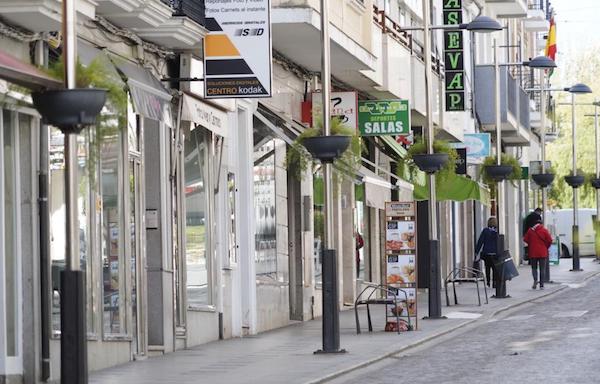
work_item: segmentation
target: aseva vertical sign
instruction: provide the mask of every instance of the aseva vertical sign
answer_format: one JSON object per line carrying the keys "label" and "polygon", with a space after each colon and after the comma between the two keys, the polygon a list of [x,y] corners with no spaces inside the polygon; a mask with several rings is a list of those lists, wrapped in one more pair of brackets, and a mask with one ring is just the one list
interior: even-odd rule
{"label": "aseva vertical sign", "polygon": [[443,23],[446,25],[458,25],[457,30],[444,30],[444,47],[446,111],[465,111],[465,105],[464,61],[463,40],[463,32],[458,27],[462,22],[462,0],[443,0]]}

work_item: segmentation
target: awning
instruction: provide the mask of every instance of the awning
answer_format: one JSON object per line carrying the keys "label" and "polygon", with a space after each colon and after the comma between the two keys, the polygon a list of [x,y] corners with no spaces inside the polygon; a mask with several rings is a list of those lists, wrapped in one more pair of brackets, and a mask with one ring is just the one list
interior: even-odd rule
{"label": "awning", "polygon": [[63,83],[58,80],[51,77],[32,65],[24,62],[15,57],[8,54],[0,49],[0,78],[4,79],[12,83],[34,90],[62,88]]}
{"label": "awning", "polygon": [[[479,201],[485,205],[490,205],[490,197],[489,190],[480,184],[463,176],[457,175],[450,175],[443,178],[436,177],[436,198],[440,201],[458,201],[475,200]],[[429,186],[425,184],[414,183],[414,200],[429,200]]]}
{"label": "awning", "polygon": [[228,137],[227,113],[201,100],[186,94],[184,94],[181,116],[181,121],[188,121],[202,126],[220,136],[224,137]]}
{"label": "awning", "polygon": [[397,161],[406,157],[407,155],[407,150],[403,148],[401,144],[398,143],[393,137],[389,136],[378,136],[383,141],[385,145],[390,151],[393,159]]}
{"label": "awning", "polygon": [[254,116],[262,123],[272,132],[273,132],[275,136],[285,141],[288,145],[292,145],[295,139],[292,135],[287,133],[284,129],[276,124],[273,119],[266,117],[264,111],[259,110],[254,112]]}
{"label": "awning", "polygon": [[133,102],[135,112],[147,118],[159,121],[171,125],[170,106],[170,101],[172,97],[157,78],[152,75],[149,70],[143,68],[111,55],[109,57],[117,69],[123,80],[127,83]]}
{"label": "awning", "polygon": [[362,165],[358,173],[364,182],[365,190],[365,204],[370,207],[384,210],[386,201],[391,201],[391,189],[395,188],[392,184],[377,175]]}

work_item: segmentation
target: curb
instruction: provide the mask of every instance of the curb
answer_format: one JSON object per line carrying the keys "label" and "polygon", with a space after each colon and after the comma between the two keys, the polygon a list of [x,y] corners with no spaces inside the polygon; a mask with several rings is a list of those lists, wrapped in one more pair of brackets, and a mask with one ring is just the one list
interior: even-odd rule
{"label": "curb", "polygon": [[[439,337],[447,335],[467,326],[475,323],[482,319],[482,317],[477,319],[467,320],[460,324],[427,336],[420,340],[416,341],[397,349],[366,361],[354,365],[344,369],[339,370],[326,376],[306,382],[304,384],[322,384],[357,370],[374,364],[402,352],[416,347],[431,341]],[[492,318],[502,313],[530,303],[535,300],[546,298],[559,293],[568,288],[568,285],[561,285],[554,290],[550,290],[545,294],[525,299],[494,311],[486,318]],[[591,274],[583,279],[580,283],[584,283],[591,279],[600,275],[600,271]]]}

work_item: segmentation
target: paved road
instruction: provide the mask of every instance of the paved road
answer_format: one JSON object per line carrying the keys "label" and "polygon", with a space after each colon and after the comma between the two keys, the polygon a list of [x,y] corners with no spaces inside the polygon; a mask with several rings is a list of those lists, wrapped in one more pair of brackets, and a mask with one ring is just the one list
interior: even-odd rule
{"label": "paved road", "polygon": [[582,285],[573,285],[560,293],[532,303],[491,319],[481,319],[483,323],[468,328],[459,334],[455,333],[432,344],[421,346],[386,359],[378,363],[335,379],[331,383],[357,384],[372,383],[409,383],[413,384],[426,383],[472,384],[476,383],[495,384],[512,383],[559,384],[600,383],[600,278],[595,278]]}

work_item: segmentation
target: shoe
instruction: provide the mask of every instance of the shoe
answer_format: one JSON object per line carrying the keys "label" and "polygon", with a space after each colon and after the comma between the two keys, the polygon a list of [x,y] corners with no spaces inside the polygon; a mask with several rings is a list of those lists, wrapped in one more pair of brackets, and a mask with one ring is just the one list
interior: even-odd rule
{"label": "shoe", "polygon": [[[538,283],[537,282],[537,281],[533,283],[532,288],[533,289],[535,290]],[[540,289],[543,288],[543,285],[540,285]]]}
{"label": "shoe", "polygon": [[543,290],[544,289],[544,285],[542,284],[540,284],[540,290]]}

